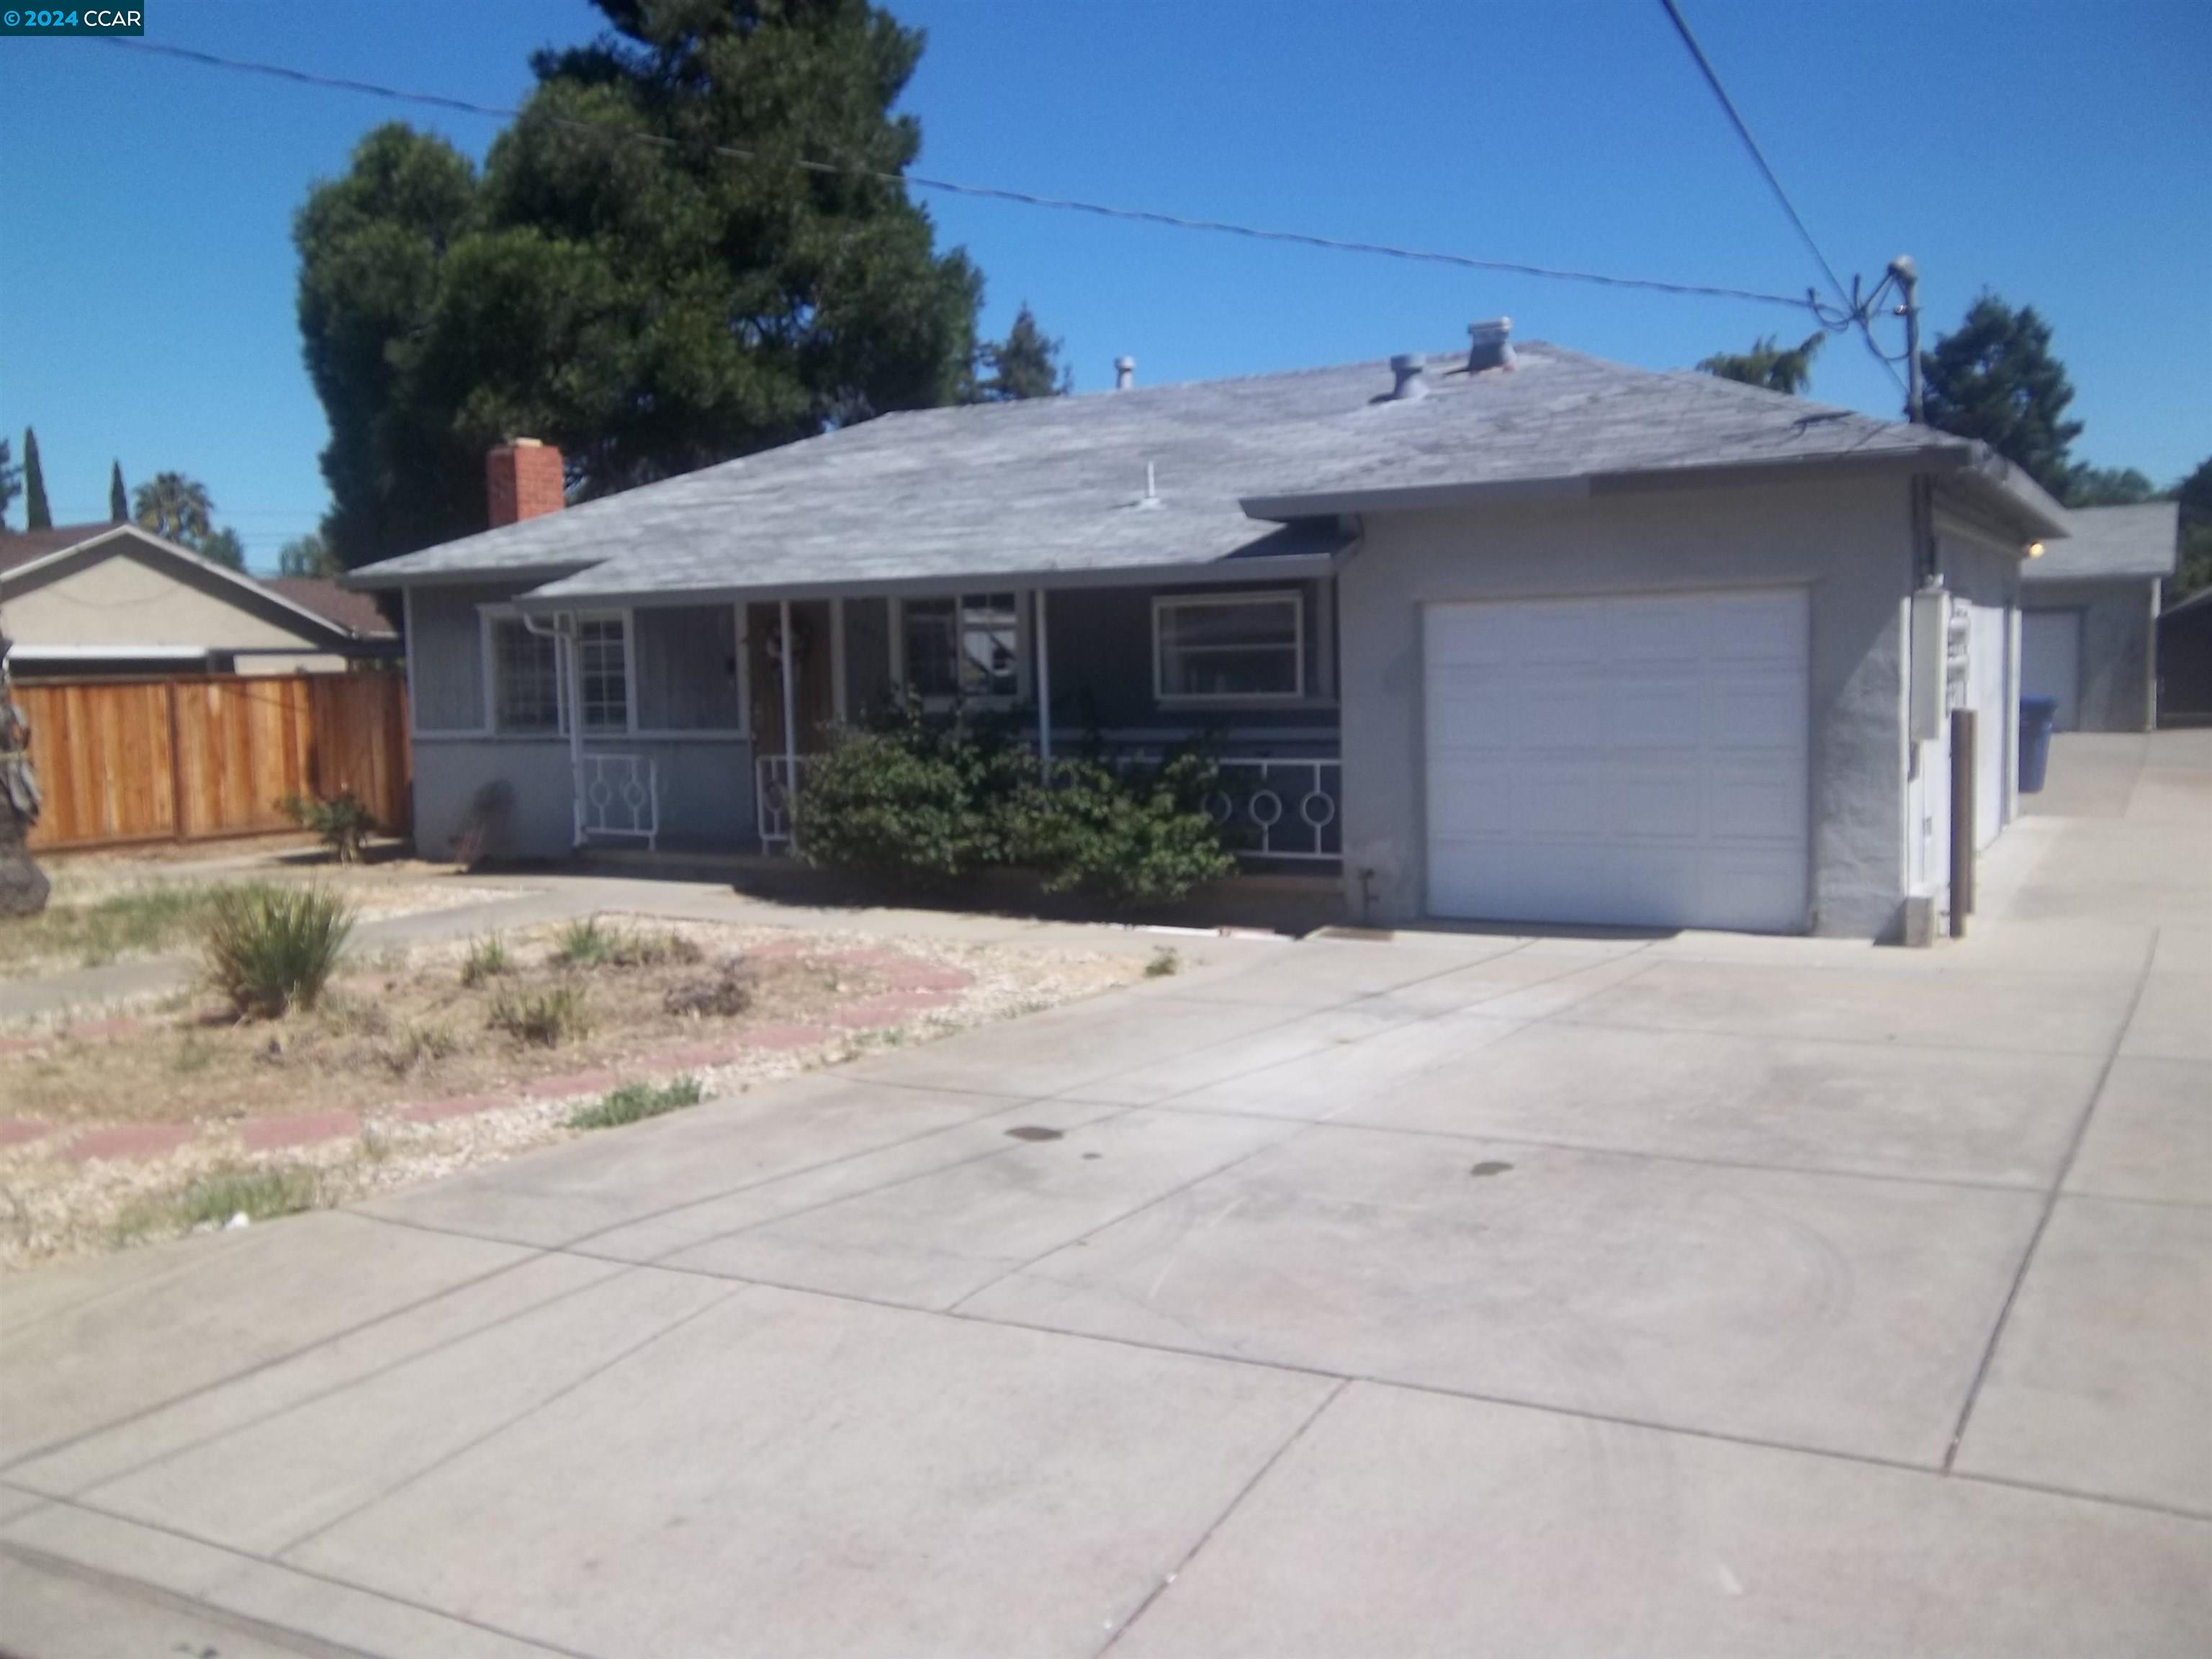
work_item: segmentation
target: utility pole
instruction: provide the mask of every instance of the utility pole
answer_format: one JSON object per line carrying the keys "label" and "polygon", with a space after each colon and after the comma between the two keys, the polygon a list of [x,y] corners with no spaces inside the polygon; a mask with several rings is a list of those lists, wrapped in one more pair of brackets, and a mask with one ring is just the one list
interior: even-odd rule
{"label": "utility pole", "polygon": [[1907,389],[1906,417],[1916,424],[1923,423],[1924,410],[1919,325],[1918,279],[1916,264],[1910,256],[1900,255],[1889,263],[1888,272],[1898,283],[1901,298],[1899,311],[1905,319],[1906,341]]}

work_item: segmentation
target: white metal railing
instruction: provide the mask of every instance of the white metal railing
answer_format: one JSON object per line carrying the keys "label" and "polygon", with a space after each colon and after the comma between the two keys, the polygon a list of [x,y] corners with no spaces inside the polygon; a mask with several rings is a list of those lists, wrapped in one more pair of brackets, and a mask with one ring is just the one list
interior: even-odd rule
{"label": "white metal railing", "polygon": [[[1201,803],[1239,857],[1258,860],[1335,861],[1341,856],[1341,757],[1231,756],[1216,760],[1217,784]],[[809,757],[763,756],[757,758],[757,824],[763,848],[787,847],[791,840],[794,802]],[[1110,754],[1107,763],[1120,770],[1159,765],[1163,757],[1156,751],[1125,750]]]}
{"label": "white metal railing", "polygon": [[658,784],[656,763],[649,757],[586,752],[581,757],[581,788],[575,805],[579,842],[592,836],[630,837],[645,840],[649,850],[656,847],[658,830]]}
{"label": "white metal railing", "polygon": [[807,756],[763,755],[756,757],[756,809],[757,836],[764,848],[787,846],[791,842],[796,794]]}

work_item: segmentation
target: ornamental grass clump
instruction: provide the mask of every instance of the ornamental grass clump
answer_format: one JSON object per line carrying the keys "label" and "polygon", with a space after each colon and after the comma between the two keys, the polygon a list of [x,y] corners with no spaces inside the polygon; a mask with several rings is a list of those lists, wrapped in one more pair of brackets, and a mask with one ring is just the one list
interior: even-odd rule
{"label": "ornamental grass clump", "polygon": [[208,977],[240,1018],[279,1019],[294,1010],[314,1008],[337,968],[354,922],[354,911],[338,895],[319,887],[252,885],[221,890],[212,899],[202,939]]}

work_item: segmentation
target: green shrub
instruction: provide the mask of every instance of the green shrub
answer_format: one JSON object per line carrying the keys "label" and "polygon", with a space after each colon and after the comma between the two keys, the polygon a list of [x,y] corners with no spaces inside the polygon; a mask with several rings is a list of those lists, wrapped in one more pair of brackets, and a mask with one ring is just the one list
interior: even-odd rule
{"label": "green shrub", "polygon": [[284,797],[276,805],[294,822],[315,834],[337,862],[349,865],[358,861],[366,840],[375,828],[373,814],[349,790],[326,799],[294,794]]}
{"label": "green shrub", "polygon": [[1202,801],[1217,785],[1217,769],[1198,756],[1182,754],[1153,769],[1119,772],[1089,759],[1056,762],[1048,781],[1025,789],[1014,811],[1011,842],[1015,858],[1040,870],[1048,890],[1079,892],[1125,906],[1167,904],[1181,900],[1195,885],[1231,873],[1235,863]]}
{"label": "green shrub", "polygon": [[836,734],[829,750],[809,759],[796,802],[797,849],[806,862],[873,881],[908,887],[937,887],[1006,858],[1008,811],[1036,764],[1010,740],[1001,723],[969,718],[932,723],[910,702],[890,724],[877,731],[844,730]]}
{"label": "green shrub", "polygon": [[551,959],[562,965],[586,968],[599,966],[609,960],[615,945],[614,934],[602,927],[596,916],[573,921],[564,926],[556,936]]}
{"label": "green shrub", "polygon": [[124,1241],[186,1232],[201,1226],[223,1227],[239,1214],[258,1222],[315,1208],[322,1198],[321,1179],[314,1170],[300,1167],[220,1170],[191,1182],[180,1192],[138,1200],[124,1213],[114,1227],[118,1238]]}
{"label": "green shrub", "polygon": [[496,933],[471,940],[461,968],[460,978],[463,987],[474,988],[489,979],[503,975],[512,971],[513,961],[501,937]]}
{"label": "green shrub", "polygon": [[209,978],[241,1018],[280,1018],[294,1008],[313,1009],[336,968],[354,921],[352,909],[337,895],[319,888],[246,886],[222,890],[214,897],[202,937]]}
{"label": "green shrub", "polygon": [[632,1083],[613,1091],[593,1105],[578,1109],[568,1120],[569,1127],[580,1129],[594,1129],[615,1127],[653,1117],[696,1104],[702,1098],[703,1090],[696,1079],[684,1075],[659,1086]]}
{"label": "green shrub", "polygon": [[526,1043],[549,1048],[587,1036],[592,1025],[585,997],[580,987],[564,984],[535,994],[517,996],[503,989],[495,995],[489,1012],[488,1025]]}

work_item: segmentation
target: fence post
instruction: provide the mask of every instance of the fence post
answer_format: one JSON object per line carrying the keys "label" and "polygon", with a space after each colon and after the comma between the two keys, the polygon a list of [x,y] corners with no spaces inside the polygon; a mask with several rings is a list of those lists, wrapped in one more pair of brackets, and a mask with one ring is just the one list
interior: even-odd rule
{"label": "fence post", "polygon": [[172,677],[166,684],[173,837],[179,842],[187,839],[186,817],[186,794],[183,771],[179,703],[178,681]]}

